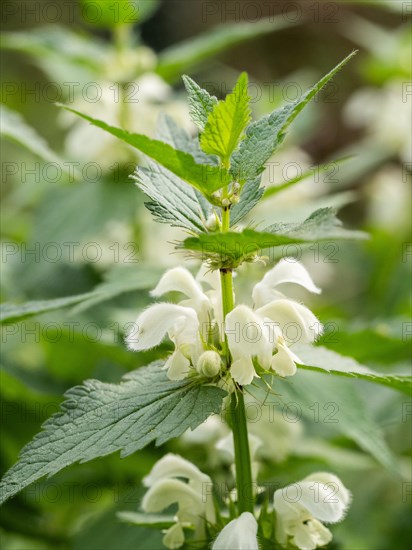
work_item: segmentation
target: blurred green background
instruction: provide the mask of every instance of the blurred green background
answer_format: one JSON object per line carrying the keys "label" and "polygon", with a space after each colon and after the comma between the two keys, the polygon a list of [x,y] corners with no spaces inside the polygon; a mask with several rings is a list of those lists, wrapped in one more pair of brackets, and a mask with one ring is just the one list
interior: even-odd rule
{"label": "blurred green background", "polygon": [[[19,304],[35,300],[49,301],[7,317],[2,329],[1,394],[1,472],[14,464],[20,450],[58,408],[65,390],[89,377],[116,382],[128,371],[148,363],[168,348],[137,354],[126,351],[122,338],[129,324],[150,300],[148,294],[165,268],[183,262],[172,243],[183,236],[182,231],[155,223],[144,207],[145,198],[129,177],[141,158],[125,146],[54,106],[61,101],[124,129],[155,135],[158,115],[165,111],[192,133],[181,77],[184,72],[219,97],[229,92],[241,70],[249,72],[255,117],[293,100],[355,48],[359,54],[298,119],[280,151],[271,159],[263,182],[268,188],[288,181],[319,164],[328,164],[291,188],[266,199],[255,209],[249,223],[301,220],[322,205],[336,205],[345,224],[370,232],[370,241],[358,243],[327,243],[304,250],[286,250],[304,262],[324,293],[310,305],[328,329],[320,343],[381,372],[409,373],[412,329],[410,306],[412,243],[410,221],[412,67],[411,54],[411,2],[207,1],[108,1],[58,2],[39,0],[32,2],[9,1],[2,4],[2,267],[1,302]],[[290,421],[283,404],[296,400],[286,385],[276,421],[252,426],[266,443],[259,478],[277,488],[322,468],[336,472],[355,496],[348,518],[334,529],[333,549],[376,550],[411,547],[409,512],[411,498],[410,437],[411,403],[391,390],[349,380],[326,385],[322,394],[310,395],[301,415]],[[51,479],[33,485],[5,505],[1,512],[1,539],[4,550],[55,549],[160,549],[160,534],[119,523],[117,510],[138,510],[142,478],[165,449],[149,448],[121,461],[117,455],[68,468]],[[212,422],[211,429],[168,444],[167,449],[182,454],[219,479],[231,481],[225,457],[214,449],[224,430],[223,422]],[[388,446],[371,454],[362,449],[344,423],[327,425],[328,403],[339,404],[345,392],[361,403],[359,414]],[[259,263],[241,269],[236,284],[239,297],[246,301],[252,284],[266,269]],[[384,465],[394,463],[398,474]]]}

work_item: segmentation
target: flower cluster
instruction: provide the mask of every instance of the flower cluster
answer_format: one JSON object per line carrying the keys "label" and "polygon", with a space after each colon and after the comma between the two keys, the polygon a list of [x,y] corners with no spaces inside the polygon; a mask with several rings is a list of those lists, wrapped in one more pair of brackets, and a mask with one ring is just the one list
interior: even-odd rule
{"label": "flower cluster", "polygon": [[167,334],[176,347],[165,363],[170,380],[180,380],[194,372],[210,378],[225,374],[222,356],[222,342],[226,337],[233,360],[230,369],[231,378],[240,385],[249,385],[257,374],[255,364],[265,371],[271,370],[281,376],[293,376],[296,372],[296,363],[303,363],[290,348],[294,343],[312,343],[322,332],[322,325],[312,312],[302,304],[287,297],[279,291],[279,286],[288,283],[296,284],[314,293],[320,293],[320,289],[316,287],[306,269],[295,260],[286,258],[277,263],[252,290],[253,308],[246,305],[237,305],[223,320],[220,282],[218,272],[207,271],[203,267],[195,279],[187,269],[179,267],[168,270],[151,293],[153,297],[158,298],[172,291],[184,294],[187,298],[177,304],[163,302],[152,305],[139,316],[127,338],[129,348],[136,351],[149,349],[158,345]]}
{"label": "flower cluster", "polygon": [[[344,518],[351,501],[351,495],[337,476],[324,472],[316,472],[299,482],[277,490],[274,495],[273,506],[268,513],[276,513],[276,527],[275,536],[278,543],[284,547],[291,544],[301,550],[314,550],[329,543],[332,539],[332,534],[323,523],[331,524],[339,522]],[[170,549],[180,548],[185,542],[184,528],[194,530],[196,538],[204,540],[206,524],[213,529],[216,522],[211,479],[191,463],[178,455],[168,454],[155,464],[150,473],[143,482],[149,488],[142,501],[142,509],[148,513],[159,513],[173,504],[177,504],[177,511],[174,524],[164,532],[163,544]],[[244,512],[237,518],[231,520],[218,534],[212,546],[212,550],[258,550],[258,523],[252,513]]]}
{"label": "flower cluster", "polygon": [[[283,546],[293,545],[300,550],[314,550],[318,547],[328,544],[332,539],[332,534],[322,523],[337,523],[343,519],[350,504],[351,496],[338,477],[332,474],[324,472],[319,472],[311,475],[299,482],[276,491],[274,497],[274,510],[276,514],[276,540]],[[259,548],[257,533],[258,529],[258,524],[252,513],[244,512],[236,519],[230,521],[220,533],[213,545],[212,550],[228,550],[232,549],[255,550]]]}

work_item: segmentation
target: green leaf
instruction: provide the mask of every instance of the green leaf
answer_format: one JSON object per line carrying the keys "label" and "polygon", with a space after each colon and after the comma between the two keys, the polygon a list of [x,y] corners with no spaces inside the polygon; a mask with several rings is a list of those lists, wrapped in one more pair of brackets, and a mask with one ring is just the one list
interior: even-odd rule
{"label": "green leaf", "polygon": [[357,239],[366,238],[366,233],[344,229],[340,221],[336,217],[334,208],[323,208],[316,211],[302,223],[278,223],[270,226],[261,232],[251,229],[246,229],[240,232],[213,233],[209,234],[203,233],[195,237],[190,237],[184,240],[177,248],[184,249],[202,253],[202,260],[210,260],[215,264],[227,267],[237,267],[241,262],[253,257],[258,251],[287,244],[302,244],[324,240],[343,239]]}
{"label": "green leaf", "polygon": [[1,48],[22,52],[35,59],[53,82],[63,82],[68,79],[67,72],[69,66],[71,71],[75,70],[76,75],[85,70],[94,74],[101,74],[108,52],[107,42],[101,40],[95,35],[91,41],[89,36],[73,31],[66,25],[57,25],[49,24],[45,27],[40,27],[25,31],[2,33]]}
{"label": "green leaf", "polygon": [[[139,188],[152,200],[144,204],[159,223],[167,223],[193,232],[204,231],[206,222],[212,211],[212,207],[201,193],[189,186],[183,180],[172,174],[157,163],[148,160],[148,168],[138,168],[133,176]],[[197,138],[192,140],[182,128],[178,127],[171,117],[164,115],[159,120],[158,138],[172,146],[192,155],[197,161],[210,162],[209,158],[200,150]]]}
{"label": "green leaf", "polygon": [[123,293],[149,288],[154,285],[161,275],[161,271],[153,267],[137,267],[134,264],[132,267],[118,266],[107,274],[104,282],[97,286],[93,291],[78,295],[46,300],[31,301],[21,304],[16,304],[4,303],[0,305],[0,323],[3,324],[13,323],[33,316],[76,305],[74,312],[78,313],[87,309],[97,304],[111,299]]}
{"label": "green leaf", "polygon": [[183,73],[188,71],[192,67],[198,67],[201,62],[229,48],[253,38],[281,30],[291,26],[295,23],[287,20],[283,15],[281,16],[260,19],[259,21],[230,23],[222,25],[218,25],[205,33],[193,37],[181,43],[168,48],[160,53],[157,71],[161,76],[168,80],[172,80],[178,77]]}
{"label": "green leaf", "polygon": [[141,168],[136,171],[133,177],[139,187],[151,200],[144,204],[152,214],[155,220],[161,223],[169,223],[170,225],[183,228],[192,232],[204,231],[207,218],[202,215],[202,208],[193,188],[190,187],[178,177],[168,173],[165,169],[155,163],[150,163],[149,168]]}
{"label": "green leaf", "polygon": [[333,351],[351,356],[361,363],[367,362],[368,363],[378,364],[386,367],[401,362],[407,362],[410,358],[410,347],[406,341],[405,336],[402,332],[402,327],[406,327],[408,322],[408,317],[400,317],[392,319],[376,319],[372,322],[368,321],[367,326],[363,325],[356,325],[356,330],[349,325],[348,327],[343,326],[340,320],[339,327],[338,337],[334,338],[330,334],[326,334],[321,338],[320,343]]}
{"label": "green leaf", "polygon": [[174,516],[159,515],[151,514],[140,513],[131,511],[121,511],[116,514],[119,519],[123,522],[131,524],[136,525],[159,529],[167,529],[175,523],[175,519]]}
{"label": "green leaf", "polygon": [[120,450],[123,458],[153,442],[158,445],[180,435],[189,428],[193,429],[203,422],[210,414],[219,412],[225,392],[219,388],[189,381],[171,382],[159,363],[128,373],[120,384],[109,384],[94,380],[88,380],[83,385],[75,387],[66,392],[61,412],[54,415],[43,426],[43,430],[22,450],[19,461],[5,474],[0,486],[0,500],[3,502],[30,484],[46,475],[50,476],[76,462],[85,462]]}
{"label": "green leaf", "polygon": [[90,297],[93,293],[87,293],[79,295],[47,300],[30,301],[17,305],[9,303],[4,303],[0,305],[0,323],[4,324],[11,323],[22,320],[29,317],[55,310],[64,308],[78,303]]}
{"label": "green leaf", "polygon": [[298,366],[299,368],[331,375],[352,378],[356,378],[383,385],[408,395],[412,395],[412,377],[399,374],[384,374],[378,373],[359,363],[351,357],[343,356],[333,351],[321,346],[302,346],[294,346],[294,352],[306,363]]}
{"label": "green leaf", "polygon": [[86,120],[137,149],[188,183],[201,192],[208,196],[222,187],[228,184],[231,180],[229,173],[216,166],[204,164],[197,164],[192,155],[176,149],[169,145],[159,140],[153,139],[141,134],[134,134],[118,128],[109,125],[103,121],[93,118],[76,110],[60,104],[62,107]]}
{"label": "green leaf", "polygon": [[[32,127],[28,125],[20,114],[9,109],[6,105],[2,104],[0,107],[0,116],[1,120],[0,135],[24,147],[34,154],[47,162],[53,163],[57,164],[62,171],[73,176],[69,168],[69,163],[67,163],[54,152],[50,148],[47,143]],[[79,180],[80,176],[76,169],[74,173]]]}
{"label": "green leaf", "polygon": [[231,171],[236,181],[243,182],[249,179],[253,179],[263,171],[265,164],[283,140],[287,129],[290,124],[309,102],[356,53],[355,51],[348,56],[298,100],[281,108],[253,123],[249,126],[246,132],[246,137],[241,144],[238,150],[233,154],[231,164]]}
{"label": "green leaf", "polygon": [[247,181],[242,188],[239,202],[231,207],[231,213],[230,224],[233,226],[243,219],[254,207],[260,200],[264,194],[265,189],[261,186],[260,188],[261,178],[260,176],[253,180]]}
{"label": "green leaf", "polygon": [[247,91],[248,81],[247,73],[243,72],[240,76],[232,92],[226,96],[225,100],[219,102],[215,104],[212,111],[209,115],[203,132],[201,136],[200,143],[202,148],[206,153],[219,156],[222,160],[224,165],[228,164],[230,156],[238,146],[243,136],[245,128],[249,124],[251,116],[251,110],[249,104],[250,98]]}
{"label": "green leaf", "polygon": [[337,380],[333,377],[327,378],[323,374],[312,372],[306,372],[299,369],[292,381],[281,380],[277,377],[271,377],[271,385],[285,407],[290,403],[291,413],[302,416],[315,423],[322,423],[324,430],[328,429],[339,432],[356,442],[359,447],[371,455],[395,476],[399,478],[399,465],[386,443],[381,429],[373,419],[365,401],[355,385],[355,381],[342,379]]}
{"label": "green leaf", "polygon": [[190,109],[190,113],[192,120],[202,132],[204,130],[208,117],[212,113],[214,106],[219,102],[215,96],[211,96],[207,91],[203,89],[187,75],[183,75],[182,78],[187,91]]}

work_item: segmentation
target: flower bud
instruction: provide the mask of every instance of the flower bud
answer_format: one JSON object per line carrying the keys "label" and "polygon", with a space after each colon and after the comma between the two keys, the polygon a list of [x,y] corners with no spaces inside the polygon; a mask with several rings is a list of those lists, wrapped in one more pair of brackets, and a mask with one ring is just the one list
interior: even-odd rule
{"label": "flower bud", "polygon": [[215,376],[220,372],[221,368],[221,360],[220,356],[217,352],[209,350],[204,352],[199,358],[197,365],[197,371],[207,377],[211,378]]}
{"label": "flower bud", "polygon": [[218,220],[215,214],[211,214],[208,218],[206,222],[206,228],[210,231],[216,231],[218,228]]}

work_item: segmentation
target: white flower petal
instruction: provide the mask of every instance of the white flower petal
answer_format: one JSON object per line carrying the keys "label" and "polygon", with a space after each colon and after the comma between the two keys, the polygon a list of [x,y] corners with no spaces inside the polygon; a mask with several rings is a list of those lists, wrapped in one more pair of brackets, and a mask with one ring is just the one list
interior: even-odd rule
{"label": "white flower petal", "polygon": [[162,540],[164,546],[170,550],[175,550],[179,548],[183,545],[185,541],[185,537],[183,529],[181,523],[176,523],[167,530]]}
{"label": "white flower petal", "polygon": [[164,273],[157,285],[150,293],[154,297],[158,297],[173,291],[181,292],[188,297],[196,300],[200,300],[205,297],[199,284],[187,269],[180,267],[177,267],[170,269]]}
{"label": "white flower petal", "polygon": [[143,484],[147,487],[151,486],[159,480],[168,478],[179,477],[189,479],[197,479],[202,480],[205,476],[194,464],[180,456],[172,453],[169,453],[156,462],[149,474],[143,479]]}
{"label": "white flower petal", "polygon": [[268,332],[261,318],[247,306],[239,305],[232,310],[226,317],[225,324],[225,330],[232,355],[235,360],[248,356],[266,356],[271,357],[272,351],[272,345],[268,339]]}
{"label": "white flower petal", "polygon": [[304,523],[300,523],[296,528],[294,532],[294,536],[292,540],[295,546],[301,550],[314,550],[319,546],[323,546],[329,543],[332,539],[332,534],[325,526],[316,519],[311,519]]}
{"label": "white flower petal", "polygon": [[255,376],[257,376],[253,364],[252,360],[250,356],[245,356],[233,361],[230,371],[232,377],[238,384],[242,386],[250,384]]}
{"label": "white flower petal", "polygon": [[300,263],[291,258],[284,258],[277,263],[271,270],[267,272],[261,281],[254,286],[252,293],[252,297],[256,308],[260,307],[272,300],[277,294],[274,288],[281,284],[288,283],[292,283],[297,284],[307,289],[308,291],[319,294],[321,291],[314,283],[310,275],[304,266]]}
{"label": "white flower petal", "polygon": [[301,504],[316,518],[327,523],[335,523],[341,521],[344,517],[351,501],[351,494],[338,477],[332,474],[324,472],[318,472],[307,477],[301,482],[302,488],[302,493]]}
{"label": "white flower petal", "polygon": [[297,302],[287,299],[277,299],[258,309],[256,313],[263,318],[268,318],[280,326],[284,340],[290,344],[297,343],[312,343],[323,331],[323,326],[313,313],[305,306]]}
{"label": "white flower petal", "polygon": [[162,511],[172,504],[176,503],[185,510],[190,508],[193,516],[201,516],[204,509],[204,505],[202,501],[202,495],[196,491],[186,483],[177,479],[160,479],[151,486],[144,496],[142,502],[142,509],[148,513],[157,513]]}
{"label": "white flower petal", "polygon": [[[274,507],[280,519],[284,522],[289,522],[295,526],[300,522],[310,519],[314,519],[329,523],[335,523],[343,519],[351,500],[351,496],[349,491],[344,486],[337,476],[328,473],[320,472],[311,475],[299,482],[276,491],[274,497]],[[290,534],[287,527],[287,523],[285,523],[284,529]]]}
{"label": "white flower petal", "polygon": [[178,330],[184,342],[191,343],[195,340],[199,325],[198,318],[195,310],[174,304],[164,303],[159,303],[151,306],[144,311],[135,321],[134,326],[126,338],[126,342],[130,350],[138,351],[152,348],[160,344],[167,332],[173,331],[174,325],[178,325]]}
{"label": "white flower petal", "polygon": [[169,357],[164,366],[165,369],[167,369],[167,374],[169,379],[174,381],[181,380],[187,377],[190,371],[190,361],[185,357],[181,351],[177,348],[173,354]]}
{"label": "white flower petal", "polygon": [[196,280],[209,285],[211,289],[216,291],[220,291],[221,287],[220,276],[218,270],[211,270],[206,264],[202,264],[202,265],[198,272],[196,276]]}
{"label": "white flower petal", "polygon": [[286,345],[278,344],[277,348],[277,352],[272,358],[271,364],[271,368],[278,374],[283,377],[292,376],[296,374],[297,368],[294,360],[294,356],[287,347]]}
{"label": "white flower petal", "polygon": [[219,534],[212,547],[212,550],[258,550],[257,531],[258,526],[256,520],[252,514],[248,512],[243,512],[238,518],[231,521],[227,524]]}

